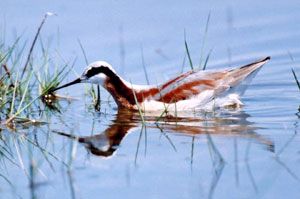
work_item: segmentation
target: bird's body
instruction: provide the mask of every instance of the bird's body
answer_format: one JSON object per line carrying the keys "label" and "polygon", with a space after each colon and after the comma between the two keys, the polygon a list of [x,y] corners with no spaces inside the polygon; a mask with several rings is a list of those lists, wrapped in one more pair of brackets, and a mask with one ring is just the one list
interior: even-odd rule
{"label": "bird's body", "polygon": [[101,61],[95,62],[89,65],[80,78],[79,78],[72,82],[55,89],[56,90],[77,83],[84,83],[84,82],[102,85],[113,97],[119,108],[135,109],[134,110],[140,109],[144,111],[157,111],[161,110],[176,111],[181,111],[206,108],[212,106],[221,106],[240,105],[242,104],[238,97],[245,91],[245,85],[256,73],[270,58],[266,58],[244,66],[239,68],[214,71],[207,70],[191,71],[184,73],[160,85],[135,85],[128,82],[121,78],[108,63]]}

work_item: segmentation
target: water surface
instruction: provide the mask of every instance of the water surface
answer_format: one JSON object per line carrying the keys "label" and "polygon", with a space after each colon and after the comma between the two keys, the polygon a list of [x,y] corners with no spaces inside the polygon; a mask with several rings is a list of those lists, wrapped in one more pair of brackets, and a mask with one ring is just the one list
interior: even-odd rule
{"label": "water surface", "polygon": [[[271,61],[260,71],[243,97],[244,107],[240,110],[225,110],[207,114],[199,113],[187,118],[163,119],[157,122],[155,117],[150,116],[146,117],[146,125],[142,125],[140,115],[117,110],[113,100],[103,89],[101,111],[97,112],[91,107],[91,98],[85,95],[84,85],[78,85],[59,92],[78,98],[70,103],[66,101],[60,101],[61,113],[53,112],[47,115],[36,115],[49,123],[40,127],[32,127],[12,132],[5,129],[1,133],[13,157],[1,159],[0,173],[1,193],[0,198],[169,198],[299,198],[300,191],[298,116],[299,94],[291,72],[292,67],[300,74],[300,18],[299,11],[300,5],[298,1],[216,1],[212,3],[201,1],[178,2],[168,1],[160,2],[100,1],[53,1],[49,2],[23,1],[11,1],[3,0],[0,8],[2,20],[0,25],[6,29],[6,39],[8,43],[22,33],[22,40],[31,40],[44,13],[50,11],[58,15],[48,19],[42,31],[42,37],[45,43],[50,43],[50,51],[54,54],[56,50],[68,61],[76,59],[74,70],[65,81],[74,79],[77,73],[81,73],[86,64],[77,39],[83,44],[89,62],[101,59],[110,62],[123,77],[135,83],[147,83],[142,66],[143,58],[151,84],[158,83],[189,69],[189,61],[185,58],[184,37],[184,30],[194,64],[199,66],[212,48],[207,68],[212,69],[231,67],[242,65],[266,56],[272,56]],[[205,25],[210,12],[209,31],[205,37]]]}

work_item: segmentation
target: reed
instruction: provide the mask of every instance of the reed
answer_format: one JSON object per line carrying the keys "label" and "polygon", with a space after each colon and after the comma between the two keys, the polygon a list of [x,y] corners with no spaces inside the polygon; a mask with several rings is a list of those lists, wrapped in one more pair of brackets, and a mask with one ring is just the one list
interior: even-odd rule
{"label": "reed", "polygon": [[149,84],[150,86],[150,83],[147,70],[146,68],[144,56],[143,46],[141,44],[141,56],[143,69],[148,86]]}
{"label": "reed", "polygon": [[296,83],[299,90],[300,92],[300,83],[296,74],[294,70],[295,69],[291,69]]}
{"label": "reed", "polygon": [[213,50],[214,49],[211,49],[208,54],[205,60],[204,64],[202,68],[202,70],[206,70],[207,65],[211,54]]}
{"label": "reed", "polygon": [[192,70],[194,70],[194,68],[192,60],[189,49],[186,38],[186,33],[184,30],[184,43],[186,52],[189,62],[191,69]]}
{"label": "reed", "polygon": [[[204,34],[202,42],[200,54],[200,58],[199,67],[201,67],[203,59],[203,57],[205,46],[206,41],[207,37],[208,31],[211,15],[211,11],[210,11],[207,18],[206,22],[205,31],[204,29]],[[205,60],[205,62],[202,68],[204,70],[205,70],[207,62],[209,58],[209,54],[211,53],[209,53]]]}
{"label": "reed", "polygon": [[145,126],[146,122],[145,121],[143,112],[141,107],[137,99],[136,94],[133,88],[132,87],[132,91],[133,93],[136,106],[137,106],[139,115],[142,121],[142,125]]}

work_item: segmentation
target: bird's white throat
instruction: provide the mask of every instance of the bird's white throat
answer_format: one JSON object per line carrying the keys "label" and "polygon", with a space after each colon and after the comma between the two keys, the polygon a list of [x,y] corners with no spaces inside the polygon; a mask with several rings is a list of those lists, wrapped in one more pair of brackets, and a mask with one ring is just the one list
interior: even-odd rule
{"label": "bird's white throat", "polygon": [[108,77],[103,73],[100,73],[87,79],[83,79],[82,82],[87,83],[97,84],[103,86],[104,86],[105,83]]}

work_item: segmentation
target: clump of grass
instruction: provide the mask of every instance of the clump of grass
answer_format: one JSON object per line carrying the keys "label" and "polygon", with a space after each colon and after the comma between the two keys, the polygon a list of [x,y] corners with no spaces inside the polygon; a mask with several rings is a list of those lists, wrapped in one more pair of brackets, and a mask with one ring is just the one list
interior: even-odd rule
{"label": "clump of grass", "polygon": [[[23,68],[22,72],[16,69],[21,65],[22,60],[21,59],[25,45],[22,46],[20,51],[18,47],[20,39],[19,36],[15,41],[11,47],[7,47],[5,41],[0,41],[0,94],[1,92],[0,107],[1,108],[0,119],[1,123],[10,124],[26,109],[30,107],[37,98],[35,99],[32,98],[32,90],[31,88],[33,84],[32,75],[32,70],[26,70],[26,67]],[[34,44],[33,44],[30,51],[26,61],[26,65],[29,65],[29,63],[33,48]],[[41,27],[40,27],[38,32],[40,31]],[[38,35],[35,36],[37,39]],[[26,74],[26,76],[23,75]]]}
{"label": "clump of grass", "polygon": [[47,105],[52,106],[57,100],[58,99],[63,97],[56,94],[52,91],[54,89],[62,82],[70,71],[72,69],[66,70],[69,67],[68,64],[66,64],[60,69],[56,69],[56,71],[52,74],[53,73],[49,73],[49,69],[48,68],[42,73],[45,73],[41,75],[37,75],[37,78],[39,82],[39,93],[43,102]]}
{"label": "clump of grass", "polygon": [[26,99],[28,88],[28,78],[20,81],[18,72],[14,72],[14,67],[9,67],[9,63],[15,63],[12,56],[15,50],[19,40],[19,37],[11,47],[5,47],[3,40],[0,51],[0,64],[1,68],[0,73],[1,77],[0,80],[0,106],[1,110],[0,117],[1,120],[5,119],[11,116],[14,112],[18,112],[21,108],[22,105]]}
{"label": "clump of grass", "polygon": [[[69,72],[69,64],[63,64],[53,61],[56,57],[52,55],[49,56],[48,51],[43,49],[42,43],[40,50],[38,43],[42,41],[39,33],[49,13],[47,13],[34,39],[33,43],[27,46],[21,37],[16,38],[13,42],[9,43],[5,42],[5,38],[0,36],[0,158],[3,163],[9,162],[13,165],[23,170],[30,181],[30,188],[34,191],[37,186],[37,176],[43,174],[40,168],[42,161],[36,159],[35,153],[39,151],[52,169],[51,158],[63,163],[64,166],[68,166],[67,164],[48,150],[48,144],[41,146],[38,140],[35,130],[44,131],[40,128],[32,128],[32,126],[45,125],[44,114],[48,111],[43,107],[41,102],[50,102],[62,97],[50,91],[56,88]],[[13,187],[14,183],[10,179],[0,171],[0,179],[4,180]],[[22,155],[27,153],[31,157],[24,161]],[[29,170],[25,169],[27,161],[29,164]],[[24,51],[28,46],[29,52]],[[29,145],[28,150],[26,150],[26,145]]]}
{"label": "clump of grass", "polygon": [[[35,111],[34,107],[39,109],[39,104],[35,103],[41,99],[47,105],[51,105],[56,99],[61,97],[50,91],[59,85],[61,81],[65,78],[69,71],[65,69],[69,67],[67,63],[60,68],[60,64],[56,66],[56,70],[53,72],[48,67],[49,63],[52,63],[48,55],[48,51],[45,50],[41,39],[41,53],[33,54],[33,50],[40,36],[41,29],[46,21],[47,17],[53,15],[52,13],[46,13],[38,29],[25,60],[23,60],[26,42],[20,46],[20,37],[17,38],[10,47],[6,45],[5,41],[0,41],[0,110],[1,108],[0,117],[0,123],[4,123],[9,127],[14,127],[18,124],[38,124],[37,120],[31,119],[31,117]],[[42,55],[42,59],[39,57],[36,55]],[[19,66],[25,63],[23,68]],[[40,88],[38,92],[36,92],[36,88]],[[37,66],[41,66],[38,69]]]}
{"label": "clump of grass", "polygon": [[[61,57],[59,53],[58,52],[59,57],[58,55],[59,60],[53,60],[53,58],[49,58],[50,56],[47,49],[46,51],[41,40],[42,56],[42,64],[38,64],[39,68],[36,69],[34,74],[36,79],[38,83],[39,92],[38,92],[43,103],[51,110],[58,110],[57,106],[57,101],[62,98],[67,99],[65,98],[70,99],[70,98],[56,94],[53,90],[58,87],[61,83],[71,71],[75,63],[76,59],[75,59],[71,65],[62,58]],[[63,63],[62,65],[61,63],[61,59]]]}

